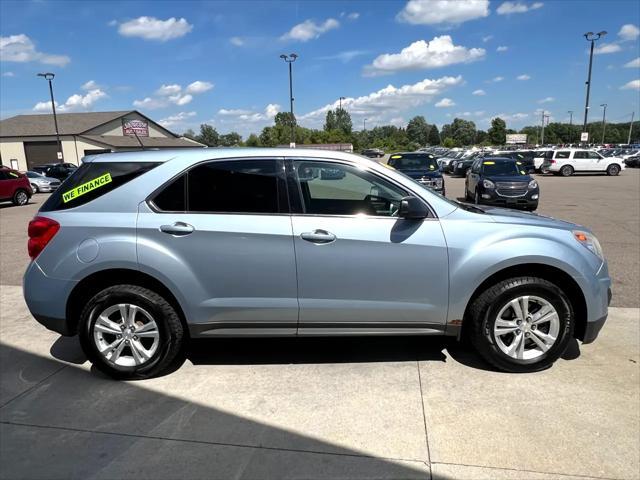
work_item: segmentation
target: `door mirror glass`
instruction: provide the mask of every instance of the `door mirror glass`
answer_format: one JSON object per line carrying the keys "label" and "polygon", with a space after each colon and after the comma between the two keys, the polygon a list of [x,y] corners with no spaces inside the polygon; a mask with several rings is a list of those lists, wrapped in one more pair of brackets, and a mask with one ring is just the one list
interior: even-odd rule
{"label": "door mirror glass", "polygon": [[416,197],[411,196],[407,196],[402,198],[400,204],[398,215],[399,217],[407,219],[423,219],[427,217],[429,212],[427,208],[423,202]]}

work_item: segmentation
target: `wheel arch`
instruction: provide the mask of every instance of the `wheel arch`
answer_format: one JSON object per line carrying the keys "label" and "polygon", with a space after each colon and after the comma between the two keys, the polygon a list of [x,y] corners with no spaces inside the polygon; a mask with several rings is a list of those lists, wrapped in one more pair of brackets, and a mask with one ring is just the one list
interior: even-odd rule
{"label": "wheel arch", "polygon": [[584,338],[587,321],[587,306],[584,294],[577,282],[570,275],[560,268],[548,265],[535,263],[526,263],[507,267],[492,274],[488,277],[475,289],[466,306],[463,318],[461,335],[464,335],[466,329],[470,321],[470,309],[475,299],[487,289],[499,282],[506,279],[520,276],[537,277],[544,279],[558,286],[565,294],[571,303],[575,318],[575,322],[574,337],[581,340]]}
{"label": "wheel arch", "polygon": [[79,317],[82,310],[87,301],[97,293],[107,287],[120,284],[129,284],[144,287],[154,291],[165,298],[176,311],[183,325],[185,334],[188,335],[188,328],[183,308],[173,293],[158,279],[146,273],[131,269],[120,268],[116,269],[99,270],[86,277],[75,286],[69,295],[66,306],[66,317],[70,331],[72,335],[77,333]]}

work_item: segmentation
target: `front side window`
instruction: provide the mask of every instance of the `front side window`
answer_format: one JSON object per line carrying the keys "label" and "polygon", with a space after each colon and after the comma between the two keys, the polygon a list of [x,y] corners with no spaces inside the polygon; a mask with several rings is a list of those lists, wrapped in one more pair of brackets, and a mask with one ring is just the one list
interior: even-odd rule
{"label": "front side window", "polygon": [[357,215],[397,217],[400,200],[407,194],[403,190],[372,173],[350,166],[326,162],[310,161],[294,161],[294,167],[303,200],[304,212],[308,214],[325,215],[339,215],[346,216]]}
{"label": "front side window", "polygon": [[274,160],[240,160],[236,161],[214,161],[197,166],[189,171],[187,175],[187,212],[242,213],[278,213],[282,210],[279,206],[280,173],[277,168],[278,162]]}
{"label": "front side window", "polygon": [[602,158],[602,157],[599,153],[591,151],[589,152],[588,153],[588,158],[590,159],[594,159],[598,160]]}

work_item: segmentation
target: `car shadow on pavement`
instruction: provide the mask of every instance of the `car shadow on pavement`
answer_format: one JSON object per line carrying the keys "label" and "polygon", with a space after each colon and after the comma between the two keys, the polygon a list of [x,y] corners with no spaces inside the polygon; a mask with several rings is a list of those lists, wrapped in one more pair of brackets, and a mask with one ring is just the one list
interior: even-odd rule
{"label": "car shadow on pavement", "polygon": [[[117,382],[72,364],[66,364],[0,343],[2,389],[6,399],[0,408],[0,478],[150,478],[165,479],[174,478],[333,479],[337,478],[430,479],[429,466],[423,459],[399,460],[377,457],[317,438],[312,431],[304,431],[305,424],[301,423],[298,431],[278,427],[185,399],[179,383]],[[56,347],[57,352],[72,348],[70,343]]]}

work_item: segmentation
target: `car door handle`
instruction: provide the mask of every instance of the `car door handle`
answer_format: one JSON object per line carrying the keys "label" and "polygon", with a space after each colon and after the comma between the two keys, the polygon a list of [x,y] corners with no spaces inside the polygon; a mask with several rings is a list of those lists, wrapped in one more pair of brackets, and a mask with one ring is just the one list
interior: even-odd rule
{"label": "car door handle", "polygon": [[182,236],[187,235],[193,232],[195,228],[191,225],[183,222],[175,222],[174,224],[168,225],[160,225],[160,231],[170,234],[178,236]]}
{"label": "car door handle", "polygon": [[301,234],[300,237],[304,240],[314,243],[321,244],[331,243],[331,242],[335,241],[336,237],[335,235],[331,233],[321,229],[317,229],[312,232],[306,232]]}

